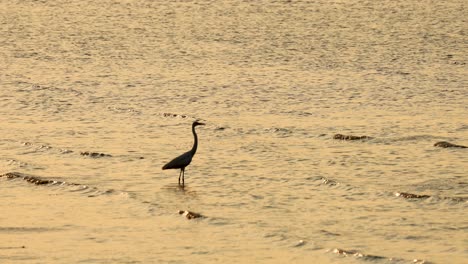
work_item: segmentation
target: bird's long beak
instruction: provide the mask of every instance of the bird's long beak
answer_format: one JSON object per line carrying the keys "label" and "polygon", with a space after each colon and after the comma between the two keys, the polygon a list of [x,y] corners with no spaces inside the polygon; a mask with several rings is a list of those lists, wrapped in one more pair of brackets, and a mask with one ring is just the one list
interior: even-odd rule
{"label": "bird's long beak", "polygon": [[205,123],[200,122],[197,120],[192,124],[195,126],[201,125],[205,125]]}

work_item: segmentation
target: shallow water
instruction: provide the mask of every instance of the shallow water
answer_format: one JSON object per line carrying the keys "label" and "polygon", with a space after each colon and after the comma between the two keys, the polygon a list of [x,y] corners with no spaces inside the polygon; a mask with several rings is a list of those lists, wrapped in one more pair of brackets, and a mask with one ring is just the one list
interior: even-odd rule
{"label": "shallow water", "polygon": [[[23,180],[0,177],[0,262],[5,263],[356,263],[464,263],[468,257],[468,198],[467,149],[439,149],[432,145],[441,140],[468,146],[468,103],[466,9],[465,1],[231,1],[125,1],[0,1],[0,150],[0,173],[16,172],[57,181],[61,184],[35,185]],[[186,188],[177,186],[178,170],[160,170],[167,161],[191,148],[190,123],[199,118],[208,124],[197,128],[200,141],[197,154],[186,172]],[[365,141],[334,141],[334,133],[374,137]],[[207,217],[190,221],[179,215],[178,210],[191,210]],[[108,154],[112,157],[93,158],[79,154],[86,151]],[[395,194],[403,192],[431,197],[407,199]]]}

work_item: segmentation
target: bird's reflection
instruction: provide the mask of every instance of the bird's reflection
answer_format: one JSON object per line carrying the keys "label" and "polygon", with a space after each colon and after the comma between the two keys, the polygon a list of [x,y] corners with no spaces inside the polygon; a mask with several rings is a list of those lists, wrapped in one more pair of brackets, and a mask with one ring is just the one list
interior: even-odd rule
{"label": "bird's reflection", "polygon": [[191,189],[191,188],[186,185],[188,184],[175,184],[171,183],[163,187],[163,189],[179,194],[183,195],[196,196],[196,191],[192,190]]}

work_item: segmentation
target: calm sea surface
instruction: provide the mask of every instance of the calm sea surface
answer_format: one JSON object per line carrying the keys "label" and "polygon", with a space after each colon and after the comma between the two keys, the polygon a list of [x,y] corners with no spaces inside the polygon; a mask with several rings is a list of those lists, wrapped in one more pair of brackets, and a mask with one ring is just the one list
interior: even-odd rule
{"label": "calm sea surface", "polygon": [[[468,263],[468,150],[433,147],[440,140],[468,146],[468,71],[467,2],[463,0],[303,1],[155,1],[143,0],[67,1],[1,0],[0,5],[0,249],[0,263]],[[165,163],[192,147],[191,123],[198,118],[208,125],[197,128],[200,142],[197,154],[186,171],[185,188],[177,186],[178,170],[160,170]],[[364,141],[342,141],[332,139],[335,133],[374,137]],[[21,174],[58,182],[39,186],[21,179]],[[177,213],[183,209],[203,214],[206,218],[189,220]],[[95,158],[79,154],[86,151],[112,155]],[[406,199],[396,193],[410,193],[420,198]],[[15,171],[18,178],[5,177]]]}

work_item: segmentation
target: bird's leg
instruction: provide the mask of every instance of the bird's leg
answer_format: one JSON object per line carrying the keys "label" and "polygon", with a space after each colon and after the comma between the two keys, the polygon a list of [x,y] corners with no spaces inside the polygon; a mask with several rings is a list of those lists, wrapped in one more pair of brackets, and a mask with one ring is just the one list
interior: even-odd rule
{"label": "bird's leg", "polygon": [[183,169],[181,169],[179,175],[178,184],[180,185],[181,176],[183,171]]}
{"label": "bird's leg", "polygon": [[182,185],[184,185],[184,178],[185,172],[185,168],[182,168]]}

